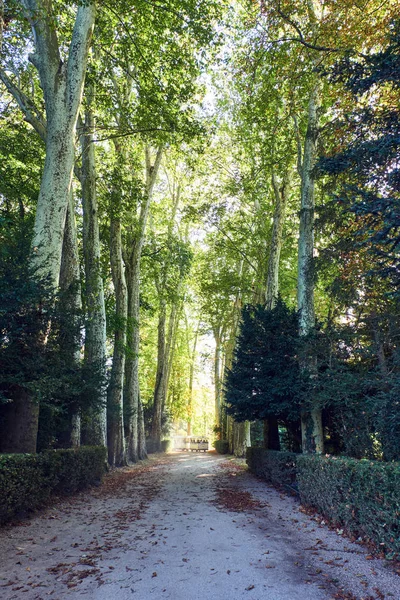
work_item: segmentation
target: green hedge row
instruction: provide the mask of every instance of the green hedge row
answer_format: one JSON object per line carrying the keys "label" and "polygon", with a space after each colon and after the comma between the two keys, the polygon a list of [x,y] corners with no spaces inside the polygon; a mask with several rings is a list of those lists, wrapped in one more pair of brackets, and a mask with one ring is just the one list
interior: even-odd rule
{"label": "green hedge row", "polygon": [[247,448],[246,459],[250,469],[253,473],[274,485],[294,487],[296,484],[296,462],[297,454],[289,452],[269,450],[259,447]]}
{"label": "green hedge row", "polygon": [[77,449],[71,449],[48,451],[35,455],[20,454],[18,455],[0,454],[0,524],[20,514],[25,514],[43,506],[52,494],[66,495],[71,494],[101,480],[106,468],[106,448],[100,447],[81,447]]}
{"label": "green hedge row", "polygon": [[215,449],[217,453],[221,454],[225,454],[229,453],[229,442],[226,440],[215,440],[214,444],[213,444]]}
{"label": "green hedge row", "polygon": [[400,554],[400,463],[381,463],[376,461],[294,454],[283,452],[267,451],[261,448],[248,448],[247,463],[251,471],[257,475],[276,485],[296,484],[302,505],[314,508],[338,527],[342,527],[357,536],[361,536],[374,542],[389,554]]}

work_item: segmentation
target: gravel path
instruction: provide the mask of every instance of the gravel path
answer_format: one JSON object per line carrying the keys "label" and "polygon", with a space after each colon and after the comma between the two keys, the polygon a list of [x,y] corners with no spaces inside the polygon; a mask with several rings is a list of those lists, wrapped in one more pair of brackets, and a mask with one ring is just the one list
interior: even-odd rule
{"label": "gravel path", "polygon": [[352,543],[304,513],[296,502],[251,476],[238,462],[213,454],[195,454],[184,453],[152,458],[141,465],[111,473],[100,487],[58,504],[31,519],[0,529],[0,600],[88,599],[103,600],[147,599],[200,600],[329,600],[345,598],[352,600],[400,600],[400,580],[382,560],[372,558],[360,545]]}

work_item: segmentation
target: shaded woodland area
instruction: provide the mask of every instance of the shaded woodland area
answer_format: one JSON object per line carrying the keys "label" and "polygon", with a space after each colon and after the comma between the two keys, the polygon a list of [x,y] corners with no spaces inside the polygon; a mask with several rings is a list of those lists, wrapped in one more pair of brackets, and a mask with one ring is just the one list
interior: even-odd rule
{"label": "shaded woodland area", "polygon": [[109,465],[122,466],[143,459],[173,433],[215,436],[218,447],[243,457],[247,446],[393,461],[400,459],[400,125],[400,26],[397,1],[249,0],[229,3],[218,0],[123,0],[75,3],[52,0],[0,0],[0,454],[33,453],[82,445],[107,447]]}

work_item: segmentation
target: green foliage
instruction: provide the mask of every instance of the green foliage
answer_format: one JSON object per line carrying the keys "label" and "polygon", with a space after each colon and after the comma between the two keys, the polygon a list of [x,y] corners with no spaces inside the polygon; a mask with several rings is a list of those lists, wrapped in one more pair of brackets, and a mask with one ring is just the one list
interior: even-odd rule
{"label": "green foliage", "polygon": [[81,447],[77,449],[50,451],[35,455],[0,455],[0,523],[30,512],[44,506],[51,494],[68,495],[100,481],[105,471],[106,459],[106,449],[102,447]]}
{"label": "green foliage", "polygon": [[400,279],[398,248],[400,241],[400,138],[398,93],[400,86],[400,21],[391,24],[385,49],[357,59],[351,55],[336,64],[331,73],[331,80],[338,81],[345,85],[358,103],[352,114],[346,114],[344,119],[335,121],[331,134],[334,144],[334,151],[320,159],[318,167],[323,174],[330,176],[333,188],[332,203],[340,206],[335,219],[340,219],[342,227],[340,233],[341,239],[337,239],[337,248],[341,251],[352,249],[370,258],[368,271],[363,276],[387,279],[396,286],[390,292],[398,294]]}
{"label": "green foliage", "polygon": [[302,503],[315,508],[336,525],[344,528],[355,535],[360,535],[372,541],[388,553],[400,553],[400,463],[387,464],[365,460],[359,460],[344,458],[330,458],[306,455],[297,457],[297,478],[300,496]]}
{"label": "green foliage", "polygon": [[0,216],[2,223],[0,238],[0,380],[0,400],[8,401],[12,393],[12,389],[18,386],[22,386],[39,397],[41,385],[44,381],[45,365],[44,340],[48,328],[49,316],[53,312],[54,296],[50,286],[44,281],[39,281],[29,267],[28,261],[29,241],[32,223],[30,219],[20,219],[13,216]]}
{"label": "green foliage", "polygon": [[400,463],[382,463],[374,461],[298,454],[265,450],[261,448],[247,448],[246,460],[250,471],[274,485],[287,487],[291,490],[295,489],[299,493],[302,504],[314,508],[338,527],[343,528],[354,535],[363,537],[373,542],[390,557],[400,554]]}
{"label": "green foliage", "polygon": [[327,450],[334,454],[343,454],[356,458],[378,458],[386,460],[400,460],[399,428],[400,422],[400,405],[398,395],[400,382],[399,353],[397,346],[399,327],[396,314],[385,314],[361,317],[357,323],[333,327],[332,325],[322,328],[314,335],[313,346],[317,361],[318,377],[313,379],[307,387],[306,394],[324,410],[324,422],[327,435]]}
{"label": "green foliage", "polygon": [[173,447],[173,444],[171,440],[169,439],[165,440],[162,440],[161,443],[161,450],[163,453],[167,453],[171,451]]}
{"label": "green foliage", "polygon": [[218,454],[225,454],[229,453],[229,442],[226,440],[215,440],[214,444],[215,449]]}
{"label": "green foliage", "polygon": [[298,398],[301,385],[299,368],[297,360],[298,344],[298,330],[297,313],[286,306],[282,300],[278,299],[276,306],[270,311],[259,305],[245,307],[242,312],[242,319],[232,366],[227,372],[225,384],[225,399],[227,403],[227,412],[239,421],[262,419],[272,415],[296,420],[299,413]]}
{"label": "green foliage", "polygon": [[296,474],[297,470],[296,465],[298,454],[290,452],[267,450],[263,448],[256,448],[249,447],[246,451],[246,461],[250,471],[259,477],[276,486],[288,486],[292,489],[296,481]]}

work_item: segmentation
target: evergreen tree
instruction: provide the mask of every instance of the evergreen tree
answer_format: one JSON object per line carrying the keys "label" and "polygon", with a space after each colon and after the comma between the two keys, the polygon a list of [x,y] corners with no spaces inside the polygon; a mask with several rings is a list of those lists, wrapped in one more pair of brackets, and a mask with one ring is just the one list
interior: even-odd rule
{"label": "evergreen tree", "polygon": [[274,416],[284,420],[296,420],[299,416],[298,399],[301,383],[297,354],[298,346],[298,315],[279,298],[275,307],[269,310],[260,305],[254,306],[248,305],[244,307],[232,368],[227,373],[225,385],[225,398],[228,405],[227,410],[237,421],[263,419]]}

